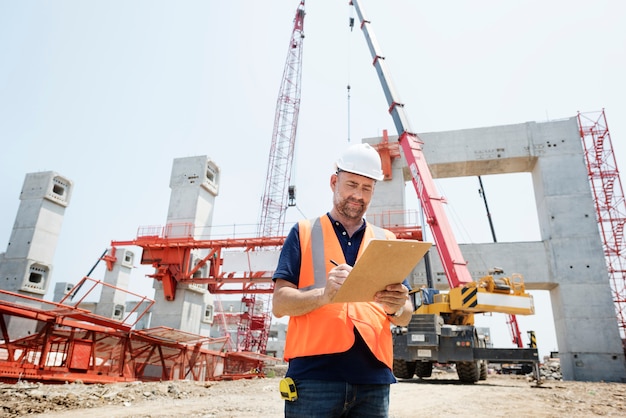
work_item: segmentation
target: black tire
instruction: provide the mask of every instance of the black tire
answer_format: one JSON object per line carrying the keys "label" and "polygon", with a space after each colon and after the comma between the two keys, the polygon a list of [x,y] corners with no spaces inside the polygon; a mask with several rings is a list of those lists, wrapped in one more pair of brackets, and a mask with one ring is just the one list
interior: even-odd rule
{"label": "black tire", "polygon": [[486,360],[482,360],[481,362],[480,360],[480,369],[479,380],[486,380],[488,376],[488,363]]}
{"label": "black tire", "polygon": [[480,378],[480,365],[478,360],[473,362],[456,362],[457,373],[459,380],[463,383],[476,383]]}
{"label": "black tire", "polygon": [[408,362],[404,360],[398,359],[393,359],[393,373],[396,378],[403,379],[412,379],[415,373],[416,362]]}
{"label": "black tire", "polygon": [[[486,380],[488,376],[488,361],[486,360],[480,360],[479,363],[479,380]],[[475,344],[477,347],[484,348],[486,347],[486,342],[484,338],[479,338],[477,335],[475,338]]]}
{"label": "black tire", "polygon": [[531,364],[522,364],[521,369],[521,374],[523,374],[525,375],[533,373],[533,365]]}
{"label": "black tire", "polygon": [[433,364],[433,362],[416,362],[415,369],[415,373],[418,377],[423,378],[427,378],[432,376]]}

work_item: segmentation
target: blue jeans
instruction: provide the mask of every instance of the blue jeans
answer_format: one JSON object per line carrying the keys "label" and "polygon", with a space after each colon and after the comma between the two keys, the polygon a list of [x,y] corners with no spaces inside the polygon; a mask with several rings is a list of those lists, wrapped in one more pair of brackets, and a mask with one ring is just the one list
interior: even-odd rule
{"label": "blue jeans", "polygon": [[297,399],[293,401],[285,401],[285,418],[294,418],[369,417],[388,418],[390,385],[386,384],[359,384],[355,385],[343,382],[312,380],[295,380]]}

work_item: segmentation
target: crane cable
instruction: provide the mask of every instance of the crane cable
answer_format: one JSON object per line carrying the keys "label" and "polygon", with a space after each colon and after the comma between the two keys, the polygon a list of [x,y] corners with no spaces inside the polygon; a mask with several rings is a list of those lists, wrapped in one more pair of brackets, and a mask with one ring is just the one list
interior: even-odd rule
{"label": "crane cable", "polygon": [[[348,78],[347,87],[347,138],[349,144],[351,140],[351,114],[350,110],[351,88],[350,82],[351,58],[351,46],[352,38],[350,37],[348,41],[347,68],[347,80]],[[352,32],[354,28],[355,21],[354,14],[354,8],[351,4],[349,7],[349,22],[350,32]]]}

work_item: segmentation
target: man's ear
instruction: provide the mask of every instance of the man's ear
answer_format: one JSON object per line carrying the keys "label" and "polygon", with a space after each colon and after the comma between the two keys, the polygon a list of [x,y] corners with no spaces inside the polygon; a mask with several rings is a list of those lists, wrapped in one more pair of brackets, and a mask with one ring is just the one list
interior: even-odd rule
{"label": "man's ear", "polygon": [[333,173],[330,178],[330,186],[332,191],[334,192],[335,190],[338,178],[338,175],[335,173]]}

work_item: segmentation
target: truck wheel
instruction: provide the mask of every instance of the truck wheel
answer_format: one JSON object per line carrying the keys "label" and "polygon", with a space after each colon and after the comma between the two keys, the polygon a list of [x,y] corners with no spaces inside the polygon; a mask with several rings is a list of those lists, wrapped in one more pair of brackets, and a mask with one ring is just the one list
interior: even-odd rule
{"label": "truck wheel", "polygon": [[521,374],[528,375],[526,374],[531,374],[533,371],[533,365],[531,364],[522,364],[521,367]]}
{"label": "truck wheel", "polygon": [[478,361],[473,362],[456,362],[457,373],[460,381],[464,383],[476,383],[480,378],[480,365]]}
{"label": "truck wheel", "polygon": [[[479,380],[486,380],[488,375],[488,361],[486,360],[480,360],[479,363]],[[481,348],[485,348],[486,346],[486,342],[484,338],[479,338],[477,335],[475,338],[475,345]]]}
{"label": "truck wheel", "polygon": [[484,360],[480,361],[480,373],[479,380],[486,380],[488,376],[488,364],[487,360]]}
{"label": "truck wheel", "polygon": [[418,377],[423,378],[431,377],[432,375],[433,366],[433,362],[416,362],[415,371],[415,373]]}
{"label": "truck wheel", "polygon": [[393,373],[396,378],[403,379],[409,379],[413,378],[414,374],[415,374],[416,362],[408,362],[404,360],[398,359],[393,359]]}

